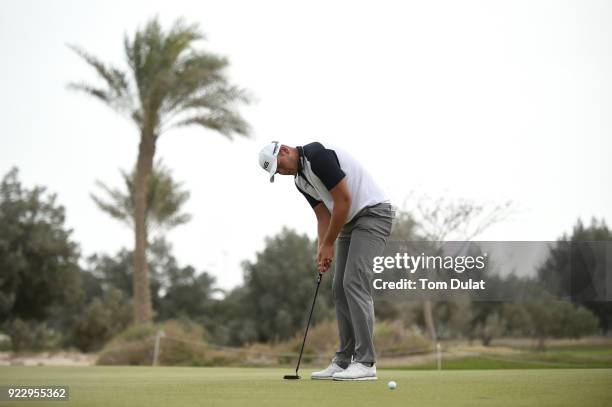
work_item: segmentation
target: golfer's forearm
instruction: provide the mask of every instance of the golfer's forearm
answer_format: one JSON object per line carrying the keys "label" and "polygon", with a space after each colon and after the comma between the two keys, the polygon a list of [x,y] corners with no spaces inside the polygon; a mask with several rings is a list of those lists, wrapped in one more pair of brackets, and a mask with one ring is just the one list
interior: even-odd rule
{"label": "golfer's forearm", "polygon": [[345,201],[335,202],[332,212],[330,222],[322,242],[327,245],[333,245],[337,237],[345,223],[347,218],[351,203],[350,199]]}
{"label": "golfer's forearm", "polygon": [[318,220],[318,241],[320,245],[324,240],[326,234],[328,230],[330,222],[330,215],[326,216],[319,219]]}
{"label": "golfer's forearm", "polygon": [[329,226],[331,215],[329,211],[322,202],[313,208],[316,215],[317,221],[318,244],[321,245],[326,234]]}

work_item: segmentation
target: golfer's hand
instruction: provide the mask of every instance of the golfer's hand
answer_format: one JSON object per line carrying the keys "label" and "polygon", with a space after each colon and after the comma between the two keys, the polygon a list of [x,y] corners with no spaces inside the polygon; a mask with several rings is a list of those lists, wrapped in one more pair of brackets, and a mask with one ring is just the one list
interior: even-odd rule
{"label": "golfer's hand", "polygon": [[317,255],[317,259],[316,259],[319,272],[324,273],[328,269],[331,264],[334,254],[334,245],[327,245],[323,244],[319,246]]}

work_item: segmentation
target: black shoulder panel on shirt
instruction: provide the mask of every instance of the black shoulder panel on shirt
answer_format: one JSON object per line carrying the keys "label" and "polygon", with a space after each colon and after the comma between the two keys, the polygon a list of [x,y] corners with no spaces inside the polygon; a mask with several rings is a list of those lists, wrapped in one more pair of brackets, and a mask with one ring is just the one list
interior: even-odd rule
{"label": "black shoulder panel on shirt", "polygon": [[314,142],[303,146],[305,157],[310,161],[312,170],[315,174],[323,183],[328,190],[333,189],[346,175],[342,169],[335,151],[325,148],[320,142]]}
{"label": "black shoulder panel on shirt", "polygon": [[304,154],[309,161],[311,160],[314,155],[323,150],[325,150],[325,147],[319,142],[314,142],[307,144],[302,147],[303,149]]}

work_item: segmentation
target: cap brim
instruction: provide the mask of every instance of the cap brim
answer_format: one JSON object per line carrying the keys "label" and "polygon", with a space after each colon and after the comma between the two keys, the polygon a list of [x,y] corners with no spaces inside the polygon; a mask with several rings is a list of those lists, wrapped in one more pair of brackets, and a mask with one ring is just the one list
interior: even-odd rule
{"label": "cap brim", "polygon": [[269,170],[270,178],[270,182],[273,183],[274,181],[274,177],[276,173],[277,167],[277,158],[275,157],[276,159],[272,162]]}

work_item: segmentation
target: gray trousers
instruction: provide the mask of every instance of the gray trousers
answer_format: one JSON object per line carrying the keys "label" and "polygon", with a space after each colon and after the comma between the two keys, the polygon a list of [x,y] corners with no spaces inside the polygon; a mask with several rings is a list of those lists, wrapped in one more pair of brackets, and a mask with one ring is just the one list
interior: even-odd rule
{"label": "gray trousers", "polygon": [[364,208],[348,223],[342,229],[338,237],[336,245],[336,259],[332,290],[334,299],[339,333],[340,344],[334,359],[335,363],[345,368],[352,360],[368,364],[376,361],[373,339],[373,332],[375,319],[372,292],[373,269],[373,257],[382,255],[391,230],[394,214],[392,206],[386,202],[376,205]]}

